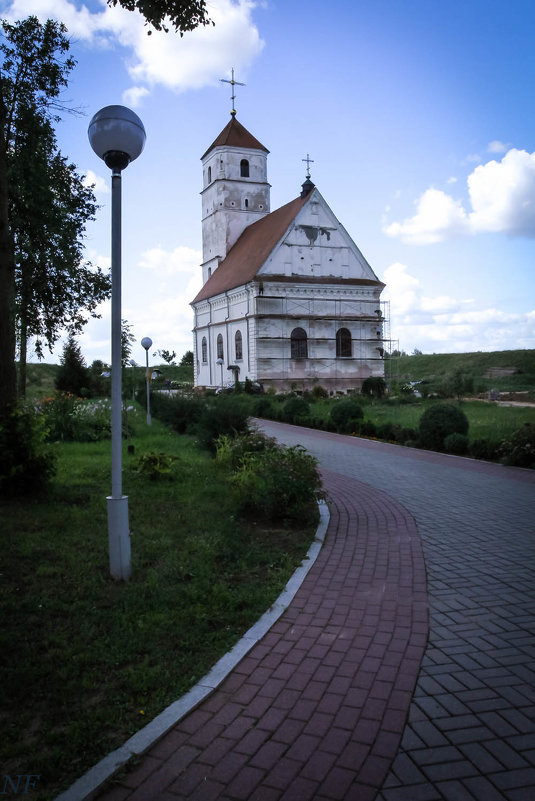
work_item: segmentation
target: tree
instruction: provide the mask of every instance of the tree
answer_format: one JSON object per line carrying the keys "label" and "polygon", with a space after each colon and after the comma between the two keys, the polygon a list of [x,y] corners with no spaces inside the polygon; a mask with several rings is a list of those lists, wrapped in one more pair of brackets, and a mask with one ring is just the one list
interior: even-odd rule
{"label": "tree", "polygon": [[79,345],[71,334],[65,343],[59,369],[55,381],[56,388],[64,392],[69,392],[77,396],[81,396],[90,383],[88,370]]}
{"label": "tree", "polygon": [[184,32],[193,30],[200,25],[214,24],[207,15],[206,0],[107,0],[108,5],[113,6],[119,5],[130,11],[137,9],[156,30],[168,31],[167,23],[172,24],[181,37]]}
{"label": "tree", "polygon": [[129,362],[132,349],[132,345],[136,340],[131,331],[132,326],[125,320],[121,320],[121,363],[123,368],[125,368]]}
{"label": "tree", "polygon": [[16,136],[15,146],[9,158],[12,191],[10,214],[15,250],[15,307],[19,352],[19,396],[25,395],[27,342],[30,335],[37,337],[35,345],[38,357],[42,358],[44,344],[51,349],[63,327],[75,334],[80,332],[89,315],[97,317],[96,306],[108,297],[111,287],[109,276],[84,261],[82,237],[87,221],[94,218],[95,204],[92,189],[84,186],[73,165],[55,151],[55,135],[49,122],[35,117],[26,126],[25,136]]}
{"label": "tree", "polygon": [[171,352],[167,350],[163,349],[155,352],[152,356],[158,356],[169,365],[175,365],[174,359],[176,358],[176,352],[174,351]]}
{"label": "tree", "polygon": [[[3,21],[1,25],[0,64],[0,415],[16,401],[15,348],[18,321],[23,352],[26,338],[34,326],[47,344],[57,339],[58,330],[67,323],[76,330],[83,324],[78,302],[71,303],[73,286],[77,286],[78,300],[85,302],[88,281],[93,287],[92,270],[75,275],[80,266],[81,249],[72,243],[73,232],[83,233],[85,222],[94,212],[94,199],[91,192],[81,192],[81,181],[57,150],[52,124],[59,120],[57,112],[66,108],[57,100],[75,63],[67,54],[69,46],[64,25],[51,20],[41,25],[35,16],[13,25]],[[99,271],[96,281],[95,306],[106,292],[106,277]],[[47,219],[48,229],[43,224],[43,219]]]}
{"label": "tree", "polygon": [[189,350],[187,351],[186,351],[182,357],[180,362],[180,366],[193,366],[194,360],[194,358],[193,351]]}

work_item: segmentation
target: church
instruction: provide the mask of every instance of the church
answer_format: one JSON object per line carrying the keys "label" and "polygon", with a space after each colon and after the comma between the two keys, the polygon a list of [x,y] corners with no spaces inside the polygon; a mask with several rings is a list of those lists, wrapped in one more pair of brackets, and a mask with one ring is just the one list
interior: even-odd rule
{"label": "church", "polygon": [[271,212],[267,165],[268,150],[237,119],[233,108],[230,120],[201,158],[203,175],[202,204],[203,286],[191,304],[194,315],[194,378],[197,387],[216,388],[247,379],[279,392],[310,389],[320,385],[331,394],[358,391],[367,376],[384,376],[383,314],[380,298],[384,286],[310,178],[308,155],[306,177],[297,198]]}

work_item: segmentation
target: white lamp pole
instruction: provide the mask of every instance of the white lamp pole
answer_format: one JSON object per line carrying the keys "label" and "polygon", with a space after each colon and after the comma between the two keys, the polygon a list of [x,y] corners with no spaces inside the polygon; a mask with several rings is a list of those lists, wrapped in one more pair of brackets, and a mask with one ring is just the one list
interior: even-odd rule
{"label": "white lamp pole", "polygon": [[136,114],[124,106],[112,105],[102,109],[95,114],[89,124],[88,134],[91,147],[112,171],[111,240],[112,302],[111,328],[112,352],[111,384],[112,427],[112,495],[107,497],[110,571],[113,578],[127,580],[131,573],[131,553],[128,517],[128,497],[122,495],[122,446],[121,347],[121,172],[142,153],[146,137],[142,122]]}
{"label": "white lamp pole", "polygon": [[223,365],[224,361],[223,358],[219,357],[216,361],[216,363],[220,366],[221,372],[221,390],[223,390]]}
{"label": "white lamp pole", "polygon": [[149,385],[150,381],[149,366],[149,356],[148,352],[153,343],[149,337],[146,337],[141,340],[141,345],[146,351],[146,383],[147,405],[147,425],[151,426],[150,399],[150,389]]}

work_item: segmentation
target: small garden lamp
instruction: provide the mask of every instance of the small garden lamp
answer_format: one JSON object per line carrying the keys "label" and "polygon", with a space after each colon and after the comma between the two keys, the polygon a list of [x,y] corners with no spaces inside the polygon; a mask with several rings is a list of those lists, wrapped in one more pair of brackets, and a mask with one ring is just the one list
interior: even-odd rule
{"label": "small garden lamp", "polygon": [[146,136],[143,124],[134,112],[124,106],[112,105],[103,108],[94,115],[89,124],[88,135],[92,149],[112,171],[111,238],[112,303],[111,322],[112,357],[111,375],[112,437],[112,494],[108,498],[108,524],[110,571],[113,578],[128,580],[131,572],[131,553],[128,517],[128,497],[122,495],[122,459],[121,334],[121,171],[140,155],[144,147]]}
{"label": "small garden lamp", "polygon": [[141,345],[146,351],[146,383],[147,405],[147,425],[151,426],[150,399],[150,382],[149,359],[149,355],[148,351],[152,346],[152,340],[148,337],[144,337],[141,341]]}

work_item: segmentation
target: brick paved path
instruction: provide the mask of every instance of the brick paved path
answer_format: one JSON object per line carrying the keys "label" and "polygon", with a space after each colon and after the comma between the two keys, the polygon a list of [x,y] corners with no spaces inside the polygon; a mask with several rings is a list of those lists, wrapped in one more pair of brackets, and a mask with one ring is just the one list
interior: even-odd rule
{"label": "brick paved path", "polygon": [[291,801],[373,801],[399,747],[428,634],[428,610],[422,549],[413,520],[400,505],[383,493],[353,479],[325,473],[325,483],[331,499],[331,516],[324,546],[289,608],[214,693],[163,737],[119,783],[99,797],[107,801],[193,800]]}
{"label": "brick paved path", "polygon": [[437,799],[492,801],[534,801],[535,792],[535,472],[511,468],[286,426],[262,421],[263,429],[290,445],[300,443],[319,457],[323,466],[384,489],[414,515],[424,547],[430,605],[430,635],[401,747],[377,798],[381,801],[433,801]]}

